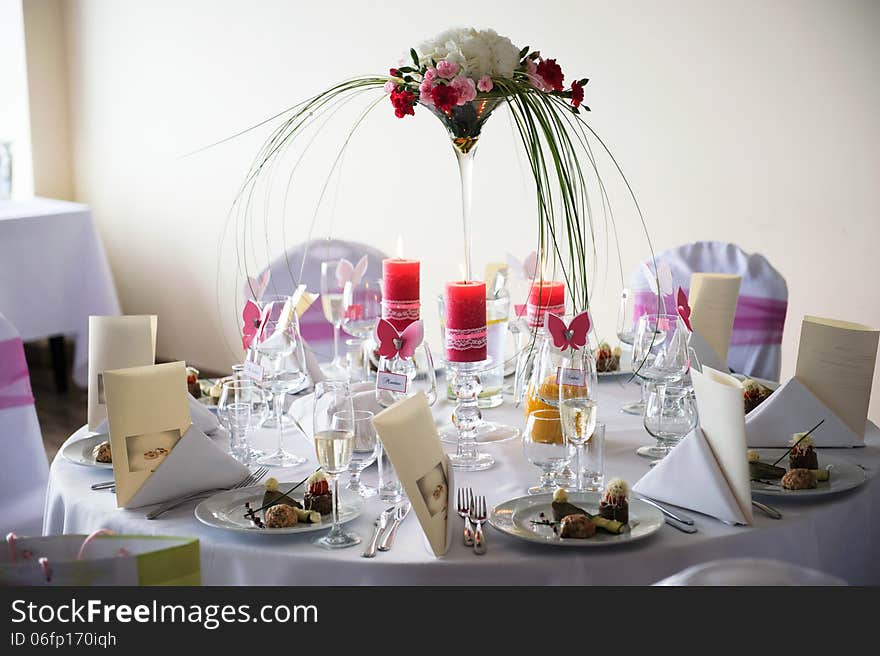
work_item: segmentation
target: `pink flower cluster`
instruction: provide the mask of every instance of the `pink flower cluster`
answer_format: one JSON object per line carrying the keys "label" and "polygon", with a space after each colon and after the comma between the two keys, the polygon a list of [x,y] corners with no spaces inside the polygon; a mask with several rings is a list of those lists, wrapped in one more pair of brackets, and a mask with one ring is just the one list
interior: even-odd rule
{"label": "pink flower cluster", "polygon": [[[453,107],[462,105],[475,99],[477,92],[477,87],[472,79],[464,75],[459,75],[460,67],[455,61],[441,60],[435,67],[431,67],[426,70],[419,88],[420,94],[419,99],[422,103],[435,106],[441,111],[446,112],[450,111]],[[484,81],[489,76],[485,76],[479,83],[485,86]],[[487,81],[491,86],[491,78]]]}

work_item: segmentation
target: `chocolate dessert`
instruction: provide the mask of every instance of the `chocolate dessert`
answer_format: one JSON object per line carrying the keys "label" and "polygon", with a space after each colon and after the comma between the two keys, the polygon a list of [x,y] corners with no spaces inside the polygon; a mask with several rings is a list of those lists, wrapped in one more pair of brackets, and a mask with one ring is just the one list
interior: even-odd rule
{"label": "chocolate dessert", "polygon": [[573,515],[579,515],[590,516],[586,511],[568,502],[568,495],[565,489],[560,488],[555,491],[551,505],[554,521],[558,522],[562,521],[565,517]]}
{"label": "chocolate dessert", "polygon": [[265,523],[267,528],[285,528],[295,526],[298,521],[297,514],[294,507],[283,504],[279,504],[268,508],[265,512]]}
{"label": "chocolate dessert", "polygon": [[752,379],[748,379],[743,382],[744,396],[744,408],[746,415],[753,410],[771,395],[772,391],[763,385]]}
{"label": "chocolate dessert", "polygon": [[768,464],[760,461],[758,452],[753,450],[748,450],[748,459],[750,474],[750,479],[755,480],[778,480],[787,472],[784,468]]}
{"label": "chocolate dessert", "polygon": [[612,350],[608,343],[602,342],[598,347],[595,356],[597,372],[611,372],[618,371],[620,367],[620,359],[622,351],[619,346]]}
{"label": "chocolate dessert", "polygon": [[296,508],[302,508],[302,505],[294,499],[287,495],[282,493],[279,489],[279,484],[276,478],[268,478],[265,484],[265,490],[262,503],[263,507],[281,504],[290,506]]}
{"label": "chocolate dessert", "polygon": [[111,446],[109,441],[104,441],[93,448],[93,455],[96,461],[102,463],[111,463],[112,459]]}
{"label": "chocolate dessert", "polygon": [[628,522],[628,487],[625,481],[621,479],[612,479],[607,485],[602,498],[599,504],[599,512],[600,516],[606,519],[618,521],[624,524]]}
{"label": "chocolate dessert", "polygon": [[789,455],[789,461],[790,469],[797,469],[818,470],[818,459],[814,447],[814,443],[811,436],[804,437],[805,433],[795,433],[792,437],[791,444],[797,444],[792,449]]}
{"label": "chocolate dessert", "polygon": [[563,518],[560,522],[559,535],[561,538],[584,539],[592,537],[596,531],[596,527],[589,517],[583,514],[572,514]]}
{"label": "chocolate dessert", "polygon": [[199,399],[202,394],[201,387],[198,382],[199,370],[192,367],[187,367],[186,371],[188,392],[195,398]]}
{"label": "chocolate dessert", "polygon": [[308,490],[304,496],[304,500],[303,504],[305,509],[316,511],[322,514],[322,515],[332,513],[332,494],[329,488],[329,484],[323,471],[318,471],[311,475],[308,480]]}

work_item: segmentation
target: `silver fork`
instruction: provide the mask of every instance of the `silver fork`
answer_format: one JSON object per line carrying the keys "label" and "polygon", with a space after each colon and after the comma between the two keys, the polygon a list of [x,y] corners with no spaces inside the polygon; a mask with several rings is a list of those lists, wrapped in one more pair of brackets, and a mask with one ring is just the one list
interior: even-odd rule
{"label": "silver fork", "polygon": [[151,520],[156,519],[167,512],[178,507],[186,502],[218,492],[244,488],[255,484],[261,480],[268,472],[268,467],[261,466],[238,483],[228,488],[218,488],[196,492],[166,503],[146,515],[146,519]]}
{"label": "silver fork", "polygon": [[486,549],[485,536],[482,527],[487,518],[485,496],[481,495],[473,499],[470,510],[469,516],[470,520],[476,527],[474,537],[474,553],[478,555],[486,554]]}
{"label": "silver fork", "polygon": [[471,488],[459,488],[457,498],[457,512],[463,518],[464,524],[464,544],[469,547],[474,545],[474,538],[469,517],[469,507],[472,506],[473,496]]}

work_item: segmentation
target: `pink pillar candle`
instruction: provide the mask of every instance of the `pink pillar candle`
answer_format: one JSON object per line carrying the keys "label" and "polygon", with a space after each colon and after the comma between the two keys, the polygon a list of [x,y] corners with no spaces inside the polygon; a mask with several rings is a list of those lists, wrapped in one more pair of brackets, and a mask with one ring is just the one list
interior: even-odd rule
{"label": "pink pillar candle", "polygon": [[451,362],[474,362],[486,360],[487,354],[486,287],[484,282],[475,281],[447,282],[445,292],[445,327],[447,360]]}
{"label": "pink pillar candle", "polygon": [[565,288],[564,283],[557,281],[541,281],[535,280],[530,288],[526,312],[528,325],[534,327],[542,327],[545,322],[545,316],[547,312],[559,315],[565,314]]}
{"label": "pink pillar candle", "polygon": [[420,261],[398,258],[383,259],[383,318],[389,321],[398,331],[402,331],[410,324],[420,318]]}

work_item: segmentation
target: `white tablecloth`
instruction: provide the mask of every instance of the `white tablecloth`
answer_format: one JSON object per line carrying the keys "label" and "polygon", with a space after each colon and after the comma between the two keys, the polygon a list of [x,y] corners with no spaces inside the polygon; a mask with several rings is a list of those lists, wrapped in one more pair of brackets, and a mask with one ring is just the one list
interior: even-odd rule
{"label": "white tablecloth", "polygon": [[[482,584],[486,585],[649,584],[695,564],[719,558],[742,557],[772,558],[821,570],[856,584],[880,584],[880,526],[876,520],[880,507],[880,482],[874,477],[857,490],[817,502],[769,501],[785,515],[779,522],[757,513],[754,527],[732,527],[693,512],[699,532],[689,536],[665,524],[655,536],[631,545],[601,549],[565,549],[526,543],[487,528],[489,554],[477,557],[456,538],[449,554],[440,560],[430,556],[417,521],[411,515],[401,526],[393,549],[370,560],[361,557],[362,547],[328,552],[309,544],[314,535],[282,536],[232,534],[201,525],[193,516],[194,502],[155,521],[145,521],[144,510],[116,510],[113,494],[89,490],[90,483],[108,479],[110,472],[71,464],[58,456],[51,467],[44,533],[87,533],[103,526],[120,532],[193,536],[200,539],[203,584],[274,585],[405,585]],[[647,461],[634,453],[637,446],[651,441],[638,418],[619,412],[621,402],[637,395],[638,389],[605,379],[600,385],[600,420],[607,424],[607,474],[634,482],[649,469]],[[473,486],[491,505],[525,493],[525,488],[537,480],[539,471],[524,460],[519,440],[488,447],[496,457],[496,467],[484,472],[456,473],[456,484]],[[874,471],[880,466],[880,441],[872,438],[867,448],[834,452]],[[374,499],[367,501],[364,514],[349,525],[366,540],[383,504]],[[508,405],[483,413],[487,418],[523,425],[522,412]],[[282,481],[299,480],[309,469],[272,473]],[[288,445],[304,455],[311,453],[311,446],[299,436]],[[270,446],[272,434],[259,436],[260,446]],[[374,471],[368,470],[364,480],[375,482]],[[450,407],[442,403],[435,410],[448,413]],[[83,428],[70,438],[77,439],[86,434]],[[308,411],[295,405],[294,412]]]}
{"label": "white tablecloth", "polygon": [[87,205],[40,198],[25,201],[0,201],[0,310],[16,327],[25,341],[57,335],[65,335],[75,340],[73,379],[79,386],[86,386],[88,377],[88,315],[119,315],[120,308],[107,259]]}

